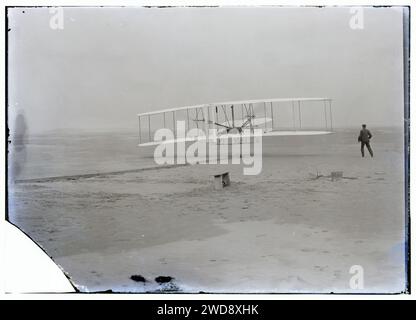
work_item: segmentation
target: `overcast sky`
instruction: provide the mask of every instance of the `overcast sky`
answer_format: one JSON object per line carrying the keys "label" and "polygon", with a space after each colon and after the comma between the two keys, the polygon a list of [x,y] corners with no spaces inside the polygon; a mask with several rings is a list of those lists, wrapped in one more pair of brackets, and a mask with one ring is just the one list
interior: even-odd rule
{"label": "overcast sky", "polygon": [[27,9],[9,9],[9,106],[11,127],[16,111],[23,110],[29,131],[33,133],[63,128],[112,130],[116,128],[137,130],[137,113],[152,110],[221,101],[270,98],[305,97],[330,97],[334,99],[334,126],[358,126],[365,121],[371,126],[401,125],[403,121],[403,95],[402,10],[395,8],[364,8],[364,29],[350,29],[350,8],[113,8],[64,8],[64,30],[50,29],[51,14],[48,9],[39,8]]}

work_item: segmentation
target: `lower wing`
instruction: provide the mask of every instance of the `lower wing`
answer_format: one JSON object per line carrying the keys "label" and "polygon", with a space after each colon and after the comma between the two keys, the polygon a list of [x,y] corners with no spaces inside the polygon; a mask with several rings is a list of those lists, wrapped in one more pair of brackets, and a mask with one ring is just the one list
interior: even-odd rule
{"label": "lower wing", "polygon": [[257,132],[250,134],[223,134],[216,136],[194,136],[190,137],[167,140],[158,141],[154,141],[138,144],[142,147],[149,146],[154,146],[162,144],[180,143],[187,142],[203,141],[208,142],[226,142],[230,139],[237,139],[254,137],[263,136],[261,137],[276,136],[303,136],[324,135],[334,133],[330,131],[304,131],[269,131],[257,133]]}

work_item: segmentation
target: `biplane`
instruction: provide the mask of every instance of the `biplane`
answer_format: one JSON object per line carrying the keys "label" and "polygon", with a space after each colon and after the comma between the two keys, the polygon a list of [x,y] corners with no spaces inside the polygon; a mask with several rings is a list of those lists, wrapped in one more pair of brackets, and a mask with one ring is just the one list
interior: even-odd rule
{"label": "biplane", "polygon": [[[213,103],[175,108],[166,109],[138,114],[139,146],[153,146],[165,143],[173,143],[203,140],[208,142],[223,140],[228,141],[229,138],[242,137],[246,135],[260,134],[264,137],[271,136],[287,136],[320,135],[333,133],[332,110],[332,98],[286,98],[284,99],[264,99]],[[314,117],[322,120],[319,129],[308,127],[303,121],[304,108],[313,108]],[[155,140],[153,134],[156,130],[162,128],[169,128],[173,133],[172,139],[160,141]],[[183,122],[187,131],[196,128],[199,134],[193,135],[179,136],[177,126],[178,120]],[[282,109],[286,109],[285,116],[290,118],[291,125],[282,122],[283,114],[280,114]],[[216,129],[216,134],[212,136],[211,129]],[[321,116],[316,116],[321,112]]]}

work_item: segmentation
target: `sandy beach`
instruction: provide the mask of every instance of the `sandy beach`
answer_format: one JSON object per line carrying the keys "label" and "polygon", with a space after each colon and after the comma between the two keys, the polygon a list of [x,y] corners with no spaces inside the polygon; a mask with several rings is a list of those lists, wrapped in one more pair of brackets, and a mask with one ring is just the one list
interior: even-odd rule
{"label": "sandy beach", "polygon": [[[88,141],[84,150],[75,141],[67,148],[76,148],[70,153],[60,145],[43,143],[44,138],[36,139],[37,149],[29,144],[19,165],[19,176],[9,186],[9,219],[28,234],[62,267],[80,291],[157,292],[161,291],[196,292],[359,292],[398,293],[405,289],[404,233],[405,229],[403,135],[401,129],[374,129],[372,145],[376,156],[362,159],[357,142],[358,130],[340,130],[329,136],[267,138],[263,140],[263,167],[260,175],[244,177],[242,165],[191,165],[159,169],[152,161],[152,149],[137,148],[133,135],[108,149],[103,143],[103,155],[87,146],[101,146]],[[350,289],[350,267],[358,264],[364,269],[364,290]],[[231,185],[221,190],[213,190],[212,175],[224,171],[230,172]],[[173,280],[167,284],[159,284],[154,279],[159,276],[171,276]],[[342,171],[344,178],[334,181],[329,177],[332,171]],[[131,275],[141,275],[147,282],[133,281]],[[46,155],[50,157],[46,161],[38,155]],[[91,177],[81,175],[99,172]],[[65,157],[72,161],[61,163]]]}

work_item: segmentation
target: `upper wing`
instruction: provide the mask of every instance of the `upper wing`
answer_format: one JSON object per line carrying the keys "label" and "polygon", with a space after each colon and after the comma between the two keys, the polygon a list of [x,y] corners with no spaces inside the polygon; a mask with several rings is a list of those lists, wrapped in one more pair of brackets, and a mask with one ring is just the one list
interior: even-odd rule
{"label": "upper wing", "polygon": [[164,109],[156,111],[148,112],[137,114],[138,117],[145,116],[154,115],[172,112],[181,111],[191,110],[196,109],[200,109],[204,107],[208,106],[208,104],[200,104],[202,105],[197,105],[180,107]]}
{"label": "upper wing", "polygon": [[267,103],[290,102],[297,102],[320,101],[331,101],[332,99],[325,97],[317,97],[319,98],[313,97],[315,98],[274,98],[266,99],[248,100],[238,101],[218,102],[196,105],[164,109],[156,111],[148,112],[137,114],[139,116],[146,116],[150,115],[161,114],[169,112],[183,111],[200,108],[206,107],[219,106],[244,105],[255,104]]}

